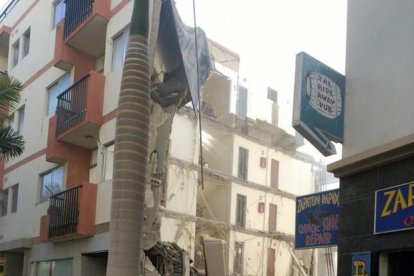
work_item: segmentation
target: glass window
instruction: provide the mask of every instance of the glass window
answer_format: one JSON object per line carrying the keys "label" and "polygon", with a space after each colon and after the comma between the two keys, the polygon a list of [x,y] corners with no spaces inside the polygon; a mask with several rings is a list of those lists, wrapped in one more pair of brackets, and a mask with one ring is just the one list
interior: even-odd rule
{"label": "glass window", "polygon": [[12,186],[11,191],[12,195],[11,208],[11,213],[15,213],[17,210],[18,204],[18,200],[19,184]]}
{"label": "glass window", "polygon": [[71,276],[72,274],[72,259],[67,259],[67,260],[45,261],[39,262],[37,263],[36,276]]}
{"label": "glass window", "polygon": [[248,170],[248,150],[244,148],[240,147],[239,146],[239,150],[238,169],[238,178],[245,180],[247,180]]}
{"label": "glass window", "polygon": [[0,193],[0,216],[5,216],[7,215],[8,205],[8,195],[9,191],[10,190],[6,189],[1,192]]}
{"label": "glass window", "polygon": [[24,129],[24,124],[25,110],[25,106],[22,106],[18,111],[18,124],[17,131],[20,133],[22,133]]}
{"label": "glass window", "polygon": [[64,170],[62,166],[60,166],[45,174],[42,177],[40,189],[40,203],[47,201],[49,197],[53,195],[62,191],[63,189],[63,176]]}
{"label": "glass window", "polygon": [[47,115],[49,115],[55,112],[56,111],[57,103],[58,102],[57,97],[65,90],[69,87],[70,83],[70,74],[66,73],[58,79],[53,85],[48,88],[48,102]]}
{"label": "glass window", "polygon": [[238,194],[237,193],[236,218],[236,225],[241,227],[245,227],[246,215],[246,200],[247,202],[246,196]]}
{"label": "glass window", "polygon": [[54,16],[53,27],[57,27],[56,26],[65,16],[65,11],[66,7],[65,2],[64,0],[56,0],[54,4]]}
{"label": "glass window", "polygon": [[129,31],[125,31],[113,39],[113,43],[112,64],[112,71],[114,71],[118,69],[123,65],[125,57],[127,46],[128,41],[128,37]]}
{"label": "glass window", "polygon": [[13,44],[12,49],[12,55],[13,59],[12,60],[12,67],[16,66],[18,64],[19,60],[20,43],[19,39]]}
{"label": "glass window", "polygon": [[29,53],[30,45],[30,27],[23,35],[23,50],[22,57],[24,57]]}
{"label": "glass window", "polygon": [[104,177],[104,181],[109,180],[111,180],[113,177],[113,171],[114,153],[114,144],[112,144],[107,146],[106,145],[105,156],[104,171],[103,173]]}

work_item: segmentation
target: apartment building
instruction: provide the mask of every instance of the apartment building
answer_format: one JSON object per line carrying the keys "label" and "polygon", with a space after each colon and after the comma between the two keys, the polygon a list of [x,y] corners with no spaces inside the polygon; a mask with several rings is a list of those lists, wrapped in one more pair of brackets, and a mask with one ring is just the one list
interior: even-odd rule
{"label": "apartment building", "polygon": [[[311,253],[307,251],[294,251],[293,244],[295,221],[295,196],[314,192],[315,177],[321,172],[313,158],[296,150],[303,145],[303,138],[297,135],[293,129],[283,129],[279,120],[279,105],[277,91],[263,85],[263,91],[252,90],[248,85],[238,81],[239,55],[219,45],[211,49],[216,61],[216,69],[203,88],[203,108],[202,133],[204,172],[204,188],[199,187],[197,196],[196,249],[195,261],[197,266],[203,267],[202,249],[199,243],[200,239],[205,235],[226,241],[223,245],[228,275],[299,275],[301,270],[310,272]],[[252,107],[259,106],[259,112]]]}
{"label": "apartment building", "polygon": [[[26,138],[26,147],[23,156],[0,164],[1,211],[0,216],[0,254],[5,260],[6,275],[105,275],[109,235],[115,117],[132,3],[130,0],[66,0],[14,0],[0,19],[0,68],[23,82],[22,100],[17,111],[10,115],[8,122]],[[191,108],[185,106],[177,112],[172,127],[167,185],[163,195],[165,206],[161,209],[160,240],[174,242],[187,251],[202,270],[200,239],[205,234],[224,240],[226,266],[229,275],[282,275],[310,267],[310,252],[293,252],[295,196],[313,192],[318,166],[310,156],[300,153],[296,149],[302,145],[302,139],[291,129],[283,129],[278,121],[278,109],[277,92],[269,88],[264,93],[264,118],[259,118],[251,109],[253,92],[248,86],[238,85],[239,56],[212,41],[210,49],[215,61],[215,69],[203,89],[202,139],[204,171],[204,181],[200,182],[198,161],[200,136],[198,132],[198,122]]]}
{"label": "apartment building", "polygon": [[[46,1],[19,0],[12,1],[6,13],[2,15],[0,26],[1,70],[5,70],[23,83],[22,99],[19,108],[9,118],[9,123],[26,137],[25,153],[19,158],[1,164],[1,177],[0,253],[5,257],[5,275],[105,275],[108,245],[112,182],[113,146],[116,110],[127,38],[127,32],[132,11],[132,1],[106,0],[98,1],[70,0]],[[168,209],[183,214],[196,216],[197,173],[179,164],[170,163],[168,184],[179,189],[166,196]],[[198,160],[197,125],[191,109],[184,109],[176,116],[173,126],[170,155],[177,160],[192,164]],[[191,254],[194,250],[195,223],[171,218],[162,218],[161,239],[173,241]]]}

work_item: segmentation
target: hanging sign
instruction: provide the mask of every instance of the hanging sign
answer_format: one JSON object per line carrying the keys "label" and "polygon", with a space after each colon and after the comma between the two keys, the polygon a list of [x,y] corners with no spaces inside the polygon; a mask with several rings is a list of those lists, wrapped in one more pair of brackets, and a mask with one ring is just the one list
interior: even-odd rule
{"label": "hanging sign", "polygon": [[339,189],[297,197],[296,202],[296,215],[295,238],[295,249],[301,249],[332,246],[337,244],[338,232],[339,204]]}
{"label": "hanging sign", "polygon": [[332,69],[324,64],[305,53],[301,52],[296,57],[296,69],[294,98],[293,121],[293,127],[320,151],[325,156],[331,155],[336,153],[335,146],[329,141],[339,142],[343,142],[344,114],[344,108],[345,76]]}

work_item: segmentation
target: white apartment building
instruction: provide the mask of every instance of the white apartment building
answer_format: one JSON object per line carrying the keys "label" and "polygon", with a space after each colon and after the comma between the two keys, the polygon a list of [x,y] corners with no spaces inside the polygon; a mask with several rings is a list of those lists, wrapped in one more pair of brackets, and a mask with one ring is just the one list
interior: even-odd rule
{"label": "white apartment building", "polygon": [[[203,88],[204,112],[202,123],[203,132],[204,188],[198,188],[197,198],[196,251],[196,266],[204,262],[197,258],[203,255],[198,241],[204,234],[227,241],[224,246],[228,275],[292,275],[300,275],[300,266],[310,269],[310,251],[293,251],[293,243],[295,224],[295,196],[314,192],[315,176],[319,171],[316,163],[310,156],[300,153],[296,149],[303,145],[303,139],[290,129],[283,129],[278,121],[279,104],[277,100],[277,92],[267,86],[265,91],[250,91],[249,86],[237,85],[239,59],[238,55],[216,44],[213,50],[213,55],[216,59],[216,69]],[[262,102],[258,112],[251,106]],[[264,116],[258,117],[259,113]]]}
{"label": "white apartment building", "polygon": [[[19,108],[9,118],[9,123],[22,133],[26,141],[25,151],[21,157],[0,164],[1,213],[0,222],[0,255],[5,257],[6,275],[105,275],[108,248],[112,179],[113,147],[116,111],[128,28],[132,10],[132,0],[103,0],[95,1],[67,0],[65,5],[63,0],[14,0],[0,20],[0,69],[7,71],[23,83],[22,99]],[[277,92],[270,89],[266,100],[267,120],[260,120],[247,108],[252,99],[247,87],[238,86],[239,56],[215,43],[211,43],[211,51],[217,67],[203,89],[203,142],[204,182],[199,186],[199,144],[198,123],[191,108],[184,107],[176,114],[171,135],[169,168],[167,186],[164,194],[165,206],[161,211],[161,240],[174,242],[187,251],[200,268],[200,237],[206,234],[226,241],[225,254],[228,275],[285,275],[310,266],[309,255],[293,251],[295,196],[313,192],[317,165],[312,158],[295,150],[303,143],[291,130],[282,130],[277,123],[278,113]],[[72,110],[84,110],[76,114],[54,111],[66,104],[78,105]],[[80,24],[71,25],[72,19],[62,20],[74,14],[83,14]],[[58,215],[56,206],[65,209],[65,215]]]}

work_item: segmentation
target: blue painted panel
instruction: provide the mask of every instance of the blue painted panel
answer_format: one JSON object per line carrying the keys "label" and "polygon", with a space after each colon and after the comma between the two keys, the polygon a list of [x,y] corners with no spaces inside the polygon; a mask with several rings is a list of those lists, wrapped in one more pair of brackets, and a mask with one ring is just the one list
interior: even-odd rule
{"label": "blue painted panel", "polygon": [[296,202],[296,216],[295,239],[295,249],[301,249],[332,246],[337,244],[338,236],[339,201],[339,189],[297,197]]}
{"label": "blue painted panel", "polygon": [[357,253],[352,253],[352,276],[369,276],[371,275],[370,270],[371,272],[371,253],[369,252],[355,252]]}
{"label": "blue painted panel", "polygon": [[375,198],[376,198],[375,219],[375,233],[382,233],[414,229],[414,183],[407,183],[401,185],[392,187],[385,189],[376,191]]}

